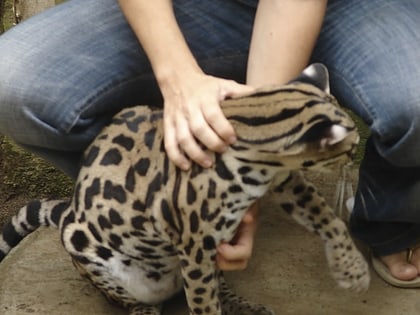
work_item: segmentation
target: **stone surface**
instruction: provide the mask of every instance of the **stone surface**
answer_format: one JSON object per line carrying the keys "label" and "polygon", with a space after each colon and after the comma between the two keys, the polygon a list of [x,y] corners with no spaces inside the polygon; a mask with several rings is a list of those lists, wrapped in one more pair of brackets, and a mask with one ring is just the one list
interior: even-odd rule
{"label": "stone surface", "polygon": [[[368,292],[357,294],[337,288],[329,274],[323,252],[322,244],[319,239],[291,221],[287,216],[275,209],[275,201],[268,198],[261,201],[260,224],[253,257],[247,271],[228,273],[228,280],[238,293],[254,301],[270,305],[277,314],[310,315],[369,315],[373,314],[388,315],[411,315],[420,314],[420,302],[418,290],[413,289],[405,290],[392,287],[384,283],[372,272],[372,283]],[[14,250],[0,265],[0,315],[24,315],[28,314],[39,315],[118,315],[127,314],[126,311],[110,305],[103,296],[75,271],[68,256],[63,250],[56,230],[42,229],[29,237]],[[187,310],[182,296],[167,303],[164,311],[164,315],[187,315]]]}

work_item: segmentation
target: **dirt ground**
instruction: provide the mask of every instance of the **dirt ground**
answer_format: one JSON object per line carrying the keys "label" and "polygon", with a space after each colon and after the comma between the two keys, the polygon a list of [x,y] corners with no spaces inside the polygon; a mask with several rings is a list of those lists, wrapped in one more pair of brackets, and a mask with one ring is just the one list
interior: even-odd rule
{"label": "dirt ground", "polygon": [[[371,287],[367,292],[358,294],[338,289],[329,274],[320,240],[296,224],[288,217],[276,209],[275,202],[272,198],[266,197],[261,202],[260,224],[253,257],[246,271],[227,273],[228,281],[238,293],[256,302],[270,305],[277,314],[310,315],[368,315],[372,314],[387,315],[411,315],[420,314],[420,300],[416,289],[409,290],[397,289],[386,284],[373,273]],[[72,266],[68,256],[61,247],[56,230],[41,230],[24,241],[0,266],[0,314],[7,315],[43,314],[56,315],[78,315],[82,314],[97,315],[126,315],[126,311],[112,306],[88,283],[79,276]],[[334,174],[319,174],[311,177],[330,202],[334,195],[337,181]],[[164,315],[176,315],[187,314],[184,298],[180,296],[165,304]],[[4,215],[15,210],[15,206],[25,202],[24,197],[14,197],[4,203],[0,212]],[[357,175],[353,172],[353,178]]]}

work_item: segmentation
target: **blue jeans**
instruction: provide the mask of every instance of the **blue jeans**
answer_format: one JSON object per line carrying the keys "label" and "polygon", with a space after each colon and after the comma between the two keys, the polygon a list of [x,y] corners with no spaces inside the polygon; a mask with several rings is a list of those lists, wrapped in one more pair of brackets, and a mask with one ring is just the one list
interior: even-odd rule
{"label": "blue jeans", "polygon": [[359,183],[350,224],[353,235],[365,241],[377,255],[388,255],[403,250],[419,241],[420,237],[420,54],[420,34],[416,30],[420,30],[420,2],[416,0],[399,1],[395,0],[374,0],[368,1],[346,0],[332,0],[329,6],[323,29],[312,59],[326,63],[331,73],[332,91],[342,104],[353,110],[357,114],[370,126],[371,136],[367,143],[365,156],[359,170]]}
{"label": "blue jeans", "polygon": [[[26,148],[48,159],[73,177],[77,174],[80,157],[83,151],[114,113],[124,107],[140,104],[162,105],[162,99],[146,56],[120,11],[116,0],[70,0],[10,30],[0,37],[0,133],[7,135]],[[342,103],[360,115],[371,126],[372,134],[360,172],[360,181],[351,223],[354,234],[366,242],[379,254],[395,252],[411,245],[420,235],[420,171],[420,157],[414,144],[420,140],[417,121],[420,117],[420,91],[415,84],[420,76],[420,39],[417,31],[420,27],[420,2],[416,0],[399,1],[395,0],[331,0],[321,35],[313,55],[313,60],[325,63],[331,71],[332,90]],[[207,73],[244,82],[248,50],[257,0],[174,0],[176,16],[186,38],[200,65]]]}
{"label": "blue jeans", "polygon": [[[117,0],[70,0],[13,28],[0,37],[0,133],[7,135],[24,147],[44,157],[73,177],[77,175],[81,153],[113,115],[124,107],[140,104],[162,105],[161,96],[148,61],[120,10]],[[245,67],[255,8],[234,0],[196,1],[180,1],[175,1],[175,10],[186,37],[200,64],[206,72],[243,81],[245,77]]]}

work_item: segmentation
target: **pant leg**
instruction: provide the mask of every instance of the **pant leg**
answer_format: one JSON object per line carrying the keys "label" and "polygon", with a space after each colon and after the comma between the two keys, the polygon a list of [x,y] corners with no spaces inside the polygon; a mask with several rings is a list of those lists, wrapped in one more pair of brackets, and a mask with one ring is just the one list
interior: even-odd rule
{"label": "pant leg", "polygon": [[[43,156],[74,177],[77,172],[81,153],[115,112],[124,107],[140,104],[162,105],[161,96],[146,56],[120,10],[117,0],[70,0],[11,29],[0,37],[0,50],[2,54],[0,61],[0,132],[10,137],[23,146]],[[246,59],[255,8],[239,1],[230,0],[226,1],[218,0],[213,1],[175,0],[174,4],[177,17],[184,34],[200,64],[207,73],[244,81],[246,68]]]}
{"label": "pant leg", "polygon": [[399,1],[393,0],[372,0],[368,1],[346,0],[330,1],[322,31],[312,60],[323,62],[330,68],[331,76],[332,90],[342,104],[356,112],[371,128],[371,136],[367,144],[366,154],[360,168],[359,182],[354,211],[351,220],[351,229],[355,236],[361,238],[378,254],[383,255],[397,252],[413,244],[420,236],[420,153],[418,148],[420,141],[420,91],[419,87],[420,69],[420,19],[420,2],[416,0]]}
{"label": "pant leg", "polygon": [[[141,57],[141,52],[119,9],[116,1],[110,0],[71,0],[26,21],[13,28],[0,37],[0,47],[2,54],[0,61],[0,132],[12,138],[18,143],[47,158],[64,170],[73,175],[77,170],[81,152],[109,119],[110,114],[116,111],[121,107],[141,98],[140,92],[133,84],[140,74],[145,82],[150,82],[151,71],[146,59]],[[152,91],[157,90],[152,88],[143,91]]]}

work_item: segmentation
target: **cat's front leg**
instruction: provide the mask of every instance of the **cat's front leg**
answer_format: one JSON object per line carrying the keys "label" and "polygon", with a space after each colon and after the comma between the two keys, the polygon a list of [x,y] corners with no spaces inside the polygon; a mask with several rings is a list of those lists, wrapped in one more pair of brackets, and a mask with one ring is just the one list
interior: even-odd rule
{"label": "cat's front leg", "polygon": [[324,242],[325,250],[329,266],[333,276],[340,287],[357,291],[367,290],[370,280],[368,265],[364,258],[355,245],[347,230],[345,223],[335,215],[334,211],[328,206],[323,196],[320,195],[312,184],[305,180],[301,172],[291,172],[287,178],[278,182],[272,187],[272,191],[279,196],[280,202],[280,206],[298,222],[309,230],[319,235]]}
{"label": "cat's front leg", "polygon": [[262,304],[257,304],[252,302],[248,300],[243,297],[236,295],[231,289],[226,282],[222,271],[219,273],[220,293],[220,300],[222,304],[223,315],[274,315],[274,313],[269,307]]}
{"label": "cat's front leg", "polygon": [[212,236],[208,235],[201,239],[194,239],[191,237],[188,241],[184,242],[184,247],[178,251],[181,264],[182,275],[184,280],[184,288],[190,315],[210,314],[218,315],[222,315],[221,304],[219,298],[219,290],[218,271],[216,267],[216,242]]}

